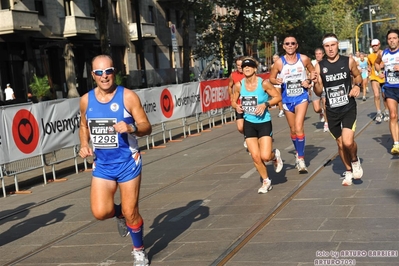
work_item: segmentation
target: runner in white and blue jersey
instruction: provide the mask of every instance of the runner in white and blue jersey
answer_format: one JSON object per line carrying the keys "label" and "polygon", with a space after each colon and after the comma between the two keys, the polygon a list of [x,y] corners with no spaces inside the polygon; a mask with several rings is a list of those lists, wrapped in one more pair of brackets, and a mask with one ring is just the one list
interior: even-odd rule
{"label": "runner in white and blue jersey", "polygon": [[398,115],[399,91],[399,29],[392,29],[388,31],[386,36],[387,42],[389,47],[384,50],[381,54],[379,54],[375,62],[375,67],[378,72],[384,67],[385,75],[385,84],[383,88],[384,95],[386,99],[390,115],[389,128],[394,142],[391,150],[391,154],[395,155],[399,155],[399,138]]}
{"label": "runner in white and blue jersey", "polygon": [[285,111],[285,115],[290,128],[290,135],[296,151],[296,159],[297,157],[296,167],[300,173],[308,173],[305,162],[305,142],[304,123],[309,101],[308,91],[312,86],[312,81],[308,77],[308,72],[314,71],[314,68],[309,57],[305,55],[296,52],[298,45],[296,38],[292,36],[288,36],[284,39],[283,46],[286,54],[275,62],[270,74],[270,82],[275,85],[281,85],[283,107]]}

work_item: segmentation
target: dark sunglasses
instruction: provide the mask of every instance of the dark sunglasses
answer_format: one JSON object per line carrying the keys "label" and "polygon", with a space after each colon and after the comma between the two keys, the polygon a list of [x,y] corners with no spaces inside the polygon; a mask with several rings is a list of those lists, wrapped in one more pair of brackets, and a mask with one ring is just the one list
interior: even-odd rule
{"label": "dark sunglasses", "polygon": [[106,76],[107,75],[110,75],[114,73],[115,70],[114,67],[111,67],[107,68],[103,70],[99,69],[91,71],[97,76],[102,76],[105,71]]}
{"label": "dark sunglasses", "polygon": [[296,42],[286,42],[283,44],[287,46],[292,45],[293,46],[297,44]]}

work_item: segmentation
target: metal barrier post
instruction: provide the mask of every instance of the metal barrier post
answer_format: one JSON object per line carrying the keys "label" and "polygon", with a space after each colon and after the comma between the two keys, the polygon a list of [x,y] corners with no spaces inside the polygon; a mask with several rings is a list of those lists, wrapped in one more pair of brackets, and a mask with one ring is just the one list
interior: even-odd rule
{"label": "metal barrier post", "polygon": [[45,165],[44,160],[44,155],[40,156],[41,158],[42,168],[43,174],[44,184],[47,184],[46,175]]}
{"label": "metal barrier post", "polygon": [[3,171],[5,168],[4,164],[3,166],[2,164],[0,171],[1,184],[2,184],[3,197],[6,197],[5,183],[4,178]]}

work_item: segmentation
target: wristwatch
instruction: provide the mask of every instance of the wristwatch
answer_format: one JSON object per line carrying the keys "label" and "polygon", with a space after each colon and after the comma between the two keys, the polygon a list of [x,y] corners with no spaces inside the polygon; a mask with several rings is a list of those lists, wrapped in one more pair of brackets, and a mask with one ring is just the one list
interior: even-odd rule
{"label": "wristwatch", "polygon": [[354,84],[354,85],[359,87],[360,89],[362,84],[361,83],[358,83]]}
{"label": "wristwatch", "polygon": [[132,128],[133,132],[129,133],[131,134],[135,133],[137,130],[137,128],[135,124],[130,124],[128,125]]}

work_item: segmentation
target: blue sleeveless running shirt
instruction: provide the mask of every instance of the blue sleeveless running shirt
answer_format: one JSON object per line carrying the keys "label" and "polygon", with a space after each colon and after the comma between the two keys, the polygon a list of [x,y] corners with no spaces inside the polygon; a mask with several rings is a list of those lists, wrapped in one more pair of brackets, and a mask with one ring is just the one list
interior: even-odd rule
{"label": "blue sleeveless running shirt", "polygon": [[118,86],[112,99],[107,103],[102,103],[97,100],[93,89],[88,94],[88,104],[86,112],[86,117],[90,133],[90,137],[95,155],[94,158],[97,163],[105,164],[109,164],[125,162],[131,160],[133,154],[135,154],[138,150],[138,143],[135,136],[127,133],[117,133],[114,128],[113,125],[121,121],[131,124],[134,123],[134,119],[130,113],[125,109],[123,96],[124,92],[124,87]]}
{"label": "blue sleeveless running shirt", "polygon": [[296,103],[301,102],[305,99],[308,99],[308,93],[307,89],[303,88],[301,82],[307,79],[307,74],[299,53],[296,53],[297,61],[293,64],[289,64],[286,60],[284,56],[281,57],[283,65],[282,69],[280,73],[281,78],[283,78],[283,83],[281,84],[282,92],[282,104],[292,103]]}
{"label": "blue sleeveless running shirt", "polygon": [[248,91],[246,88],[245,79],[242,80],[242,84],[240,92],[241,105],[244,110],[244,116],[243,116],[245,120],[254,123],[262,123],[267,122],[271,120],[271,116],[267,107],[265,111],[262,116],[255,115],[255,110],[257,105],[264,103],[269,100],[269,95],[265,92],[262,86],[262,79],[259,77],[257,77],[257,88],[253,91]]}
{"label": "blue sleeveless running shirt", "polygon": [[387,47],[382,53],[382,62],[384,63],[385,67],[385,84],[384,86],[388,88],[392,88],[399,89],[399,73],[397,70],[396,72],[393,70],[395,65],[399,64],[399,50],[392,52]]}

